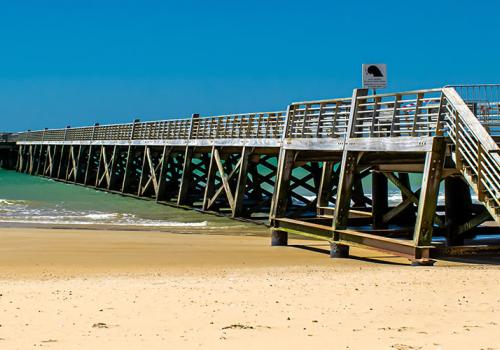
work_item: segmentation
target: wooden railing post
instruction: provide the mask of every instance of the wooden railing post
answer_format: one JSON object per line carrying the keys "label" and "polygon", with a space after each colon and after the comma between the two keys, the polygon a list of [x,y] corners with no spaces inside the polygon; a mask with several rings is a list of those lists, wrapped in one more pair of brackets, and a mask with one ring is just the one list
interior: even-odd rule
{"label": "wooden railing post", "polygon": [[293,110],[293,106],[288,104],[286,112],[285,117],[283,128],[281,136],[281,140],[283,141],[288,135],[288,129],[293,122],[293,115],[291,118],[290,114],[291,114]]}
{"label": "wooden railing post", "polygon": [[136,120],[135,118],[132,124],[132,127],[130,136],[130,140],[131,142],[134,138],[134,137],[136,126],[136,124],[140,123],[140,119],[137,118]]}
{"label": "wooden railing post", "polygon": [[351,104],[349,117],[347,130],[346,134],[346,138],[350,138],[355,137],[355,132],[357,116],[358,104],[359,106],[358,99],[359,97],[366,96],[368,92],[368,89],[354,89],[351,101]]}

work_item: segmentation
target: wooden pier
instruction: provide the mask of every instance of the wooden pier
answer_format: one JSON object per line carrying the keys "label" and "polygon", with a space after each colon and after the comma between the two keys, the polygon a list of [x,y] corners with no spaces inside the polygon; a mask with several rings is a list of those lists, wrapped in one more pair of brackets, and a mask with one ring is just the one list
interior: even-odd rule
{"label": "wooden pier", "polygon": [[[30,131],[8,136],[16,143],[17,153],[16,170],[117,193],[150,199],[162,203],[224,214],[231,217],[270,223],[272,245],[286,245],[289,233],[330,241],[332,257],[347,257],[351,246],[363,246],[407,257],[416,263],[429,264],[433,254],[498,253],[498,246],[492,243],[466,245],[467,239],[482,234],[500,234],[500,98],[492,98],[491,91],[498,91],[499,86],[479,85],[371,95],[364,89],[356,89],[349,98],[291,103],[285,111],[202,117],[194,113],[191,118],[123,124]],[[395,186],[402,195],[398,204],[389,202],[389,186]],[[421,174],[420,188],[410,181],[410,174]],[[440,184],[444,184],[445,203],[438,203]],[[478,197],[474,202],[470,190]]]}

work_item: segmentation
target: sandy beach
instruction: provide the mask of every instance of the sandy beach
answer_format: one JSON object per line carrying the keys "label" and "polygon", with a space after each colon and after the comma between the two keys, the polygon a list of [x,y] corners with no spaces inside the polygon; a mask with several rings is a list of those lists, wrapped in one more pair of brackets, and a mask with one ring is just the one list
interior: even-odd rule
{"label": "sandy beach", "polygon": [[440,261],[433,267],[411,267],[405,259],[390,257],[373,251],[353,250],[357,258],[333,260],[323,253],[328,246],[321,242],[291,240],[292,244],[307,245],[310,249],[295,247],[269,247],[268,237],[185,234],[158,232],[1,228],[0,233],[0,349],[46,348],[51,349],[236,349],[296,349],[314,346],[336,349],[500,349],[500,267],[497,259],[485,264]]}

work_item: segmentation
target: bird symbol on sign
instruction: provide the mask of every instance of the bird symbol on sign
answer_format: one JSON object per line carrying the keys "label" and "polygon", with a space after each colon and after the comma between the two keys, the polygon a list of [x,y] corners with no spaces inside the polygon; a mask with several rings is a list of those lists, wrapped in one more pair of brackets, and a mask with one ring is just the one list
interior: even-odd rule
{"label": "bird symbol on sign", "polygon": [[377,66],[373,65],[372,65],[368,67],[367,70],[368,73],[375,77],[383,77],[383,75],[381,71]]}

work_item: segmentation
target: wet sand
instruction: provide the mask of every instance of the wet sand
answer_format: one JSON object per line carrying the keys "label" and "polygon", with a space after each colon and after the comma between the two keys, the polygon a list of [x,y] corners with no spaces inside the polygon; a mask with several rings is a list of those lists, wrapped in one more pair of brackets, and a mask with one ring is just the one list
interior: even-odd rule
{"label": "wet sand", "polygon": [[24,349],[38,347],[53,349],[208,349],[231,349],[328,347],[334,349],[500,349],[500,267],[496,259],[483,264],[440,261],[433,267],[411,267],[406,260],[367,250],[352,249],[356,259],[331,260],[325,253],[328,246],[321,242],[292,240],[292,244],[307,245],[310,249],[294,247],[269,247],[268,237],[185,234],[158,232],[35,229],[30,228],[0,228],[0,349]]}

